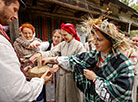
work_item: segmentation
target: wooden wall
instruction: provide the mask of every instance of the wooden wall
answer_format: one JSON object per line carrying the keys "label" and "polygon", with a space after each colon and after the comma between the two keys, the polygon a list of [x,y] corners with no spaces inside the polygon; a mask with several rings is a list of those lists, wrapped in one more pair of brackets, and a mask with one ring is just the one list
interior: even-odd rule
{"label": "wooden wall", "polygon": [[21,17],[20,20],[20,24],[18,25],[20,25],[26,22],[31,23],[35,28],[36,33],[36,37],[37,37],[44,41],[50,40],[52,37],[52,33],[55,29],[59,29],[62,22],[65,23],[65,21],[63,19],[55,18],[44,16],[29,15],[29,18],[26,19],[25,17]]}

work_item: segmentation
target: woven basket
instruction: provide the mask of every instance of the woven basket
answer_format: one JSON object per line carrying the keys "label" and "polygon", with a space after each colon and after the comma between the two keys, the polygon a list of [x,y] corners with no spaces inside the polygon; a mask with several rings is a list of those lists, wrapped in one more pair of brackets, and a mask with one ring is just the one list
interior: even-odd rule
{"label": "woven basket", "polygon": [[29,70],[28,73],[29,79],[32,79],[34,77],[39,77],[39,78],[51,67],[47,65],[45,66],[41,66],[43,67],[38,68],[38,66],[35,67]]}

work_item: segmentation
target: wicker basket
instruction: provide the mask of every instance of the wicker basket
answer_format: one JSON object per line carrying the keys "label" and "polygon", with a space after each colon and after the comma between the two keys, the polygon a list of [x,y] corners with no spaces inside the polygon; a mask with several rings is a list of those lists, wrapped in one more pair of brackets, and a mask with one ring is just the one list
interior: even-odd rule
{"label": "wicker basket", "polygon": [[39,77],[39,78],[51,67],[47,65],[45,66],[41,66],[43,67],[38,68],[38,66],[35,67],[29,70],[28,73],[29,79],[32,79],[34,77]]}
{"label": "wicker basket", "polygon": [[39,78],[51,67],[48,65],[42,66],[41,59],[43,58],[39,57],[37,61],[38,65],[37,66],[33,68],[28,71],[28,75],[29,79],[32,79],[34,77],[39,77]]}

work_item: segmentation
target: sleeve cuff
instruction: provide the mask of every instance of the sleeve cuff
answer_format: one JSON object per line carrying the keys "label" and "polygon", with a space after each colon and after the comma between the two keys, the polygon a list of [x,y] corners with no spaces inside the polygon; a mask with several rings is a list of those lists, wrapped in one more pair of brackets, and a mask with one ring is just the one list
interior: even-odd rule
{"label": "sleeve cuff", "polygon": [[97,76],[96,76],[93,81],[95,83],[97,80],[98,79],[100,78]]}
{"label": "sleeve cuff", "polygon": [[57,56],[54,62],[58,63],[58,56]]}

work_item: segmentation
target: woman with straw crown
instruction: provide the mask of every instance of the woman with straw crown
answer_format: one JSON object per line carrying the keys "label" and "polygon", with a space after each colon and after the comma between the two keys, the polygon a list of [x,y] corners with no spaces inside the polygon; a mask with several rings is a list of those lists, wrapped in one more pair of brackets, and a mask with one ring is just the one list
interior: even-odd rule
{"label": "woman with straw crown", "polygon": [[94,38],[94,44],[96,48],[96,50],[91,50],[93,51],[86,52],[68,57],[64,56],[60,57],[53,57],[45,58],[42,60],[44,64],[51,61],[55,61],[65,70],[71,71],[74,72],[74,77],[77,84],[77,87],[85,94],[85,98],[86,102],[132,102],[131,96],[134,77],[133,68],[134,68],[131,63],[129,59],[122,53],[126,50],[131,46],[128,39],[126,39],[124,35],[119,32],[117,28],[114,24],[110,23],[106,20],[99,19],[95,20],[91,18],[90,18],[84,22],[93,36]]}

